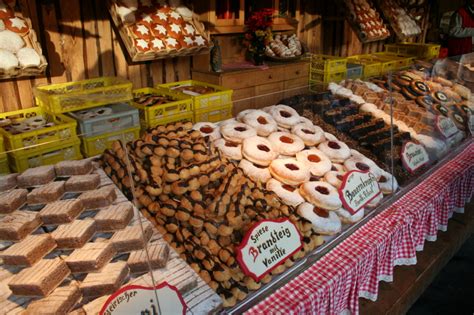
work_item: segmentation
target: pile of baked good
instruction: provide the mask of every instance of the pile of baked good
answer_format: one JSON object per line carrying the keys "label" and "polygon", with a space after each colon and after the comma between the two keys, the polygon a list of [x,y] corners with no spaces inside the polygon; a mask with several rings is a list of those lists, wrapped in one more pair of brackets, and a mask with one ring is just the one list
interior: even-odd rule
{"label": "pile of baked good", "polygon": [[214,88],[210,86],[205,86],[197,84],[181,84],[175,86],[171,88],[171,90],[178,91],[188,95],[195,96],[212,93],[216,92],[215,88]]}
{"label": "pile of baked good", "polygon": [[421,29],[415,20],[408,14],[406,10],[402,7],[394,0],[383,0],[379,2],[380,8],[392,27],[399,38],[403,38],[415,36],[421,34]]}
{"label": "pile of baked good", "polygon": [[348,9],[350,19],[357,28],[357,32],[362,42],[382,40],[390,36],[390,33],[379,14],[370,0],[346,0],[345,3]]}
{"label": "pile of baked good", "polygon": [[203,30],[202,26],[195,18],[192,12],[184,6],[174,7],[169,6],[166,1],[161,1],[157,2],[145,0],[115,0],[111,8],[111,14],[117,21],[119,29],[126,36],[126,44],[135,50],[137,54],[142,55],[159,56],[183,54],[195,52],[200,50],[209,46],[209,41]]}
{"label": "pile of baked good", "polygon": [[[14,135],[28,132],[54,126],[56,124],[52,121],[48,121],[48,117],[45,117],[41,115],[36,116],[32,117],[22,120],[17,120],[19,121],[8,119],[3,119],[0,123],[0,127],[11,134]],[[47,135],[42,135],[43,137]]]}
{"label": "pile of baked good", "polygon": [[[136,198],[142,211],[156,226],[168,242],[188,263],[222,298],[225,306],[232,306],[238,301],[244,299],[249,291],[258,289],[261,285],[270,281],[273,275],[281,273],[296,260],[323,243],[323,239],[313,228],[311,222],[304,219],[292,208],[282,203],[273,192],[266,190],[261,182],[257,182],[246,176],[243,170],[230,160],[220,156],[219,151],[209,145],[209,140],[219,133],[204,125],[193,131],[191,123],[178,123],[166,126],[159,126],[146,134],[141,139],[123,146],[118,142],[103,155],[104,170],[129,198]],[[303,248],[259,282],[244,274],[234,256],[236,246],[241,243],[246,232],[252,225],[263,219],[273,219],[287,217],[295,224],[303,237]]]}
{"label": "pile of baked good", "polygon": [[[164,268],[167,264],[170,251],[168,245],[159,239],[159,235],[150,223],[143,223],[143,231],[134,215],[132,204],[123,198],[117,198],[117,189],[104,174],[100,175],[89,160],[61,162],[54,166],[45,166],[29,169],[21,174],[13,174],[0,177],[0,238],[2,245],[0,251],[3,292],[0,298],[0,304],[4,312],[35,314],[64,314],[74,309],[80,309],[90,302],[113,293],[124,283],[149,271],[149,265],[143,247],[148,246],[148,256],[153,269]],[[191,275],[188,280],[196,281]],[[102,304],[94,311],[97,313]]]}
{"label": "pile of baked good", "polygon": [[36,41],[36,34],[30,28],[29,23],[18,14],[15,14],[13,7],[14,3],[8,2],[0,1],[0,75],[5,77],[18,75],[22,69],[27,69],[38,68],[43,65],[43,71],[46,66],[45,58],[41,54],[41,49],[39,45]]}
{"label": "pile of baked good", "polygon": [[168,95],[165,95],[153,93],[148,93],[135,97],[133,101],[134,102],[139,105],[144,106],[150,106],[161,105],[176,101],[174,98]]}
{"label": "pile of baked good", "polygon": [[265,54],[270,57],[274,57],[289,58],[300,56],[302,53],[302,46],[300,41],[296,34],[289,35],[285,34],[275,34],[273,38],[270,42],[265,48]]}

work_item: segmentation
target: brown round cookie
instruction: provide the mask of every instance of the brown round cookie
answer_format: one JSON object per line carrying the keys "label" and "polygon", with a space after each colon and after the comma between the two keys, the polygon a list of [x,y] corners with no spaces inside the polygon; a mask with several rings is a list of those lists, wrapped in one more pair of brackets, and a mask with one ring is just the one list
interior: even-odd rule
{"label": "brown round cookie", "polygon": [[398,76],[397,75],[394,79],[394,83],[395,81],[400,87],[409,86],[413,80],[412,78],[406,75],[402,74]]}
{"label": "brown round cookie", "polygon": [[418,105],[430,111],[434,103],[433,98],[429,95],[424,95],[426,96],[421,96],[417,97],[416,102]]}
{"label": "brown round cookie", "polygon": [[449,101],[449,97],[443,92],[441,91],[437,91],[433,93],[432,92],[432,96],[435,102],[440,103],[445,103]]}
{"label": "brown round cookie", "polygon": [[25,35],[29,32],[29,28],[26,21],[24,19],[17,17],[11,17],[4,19],[5,28],[20,35]]}
{"label": "brown round cookie", "polygon": [[423,82],[421,81],[415,81],[411,82],[410,86],[412,90],[413,91],[418,95],[426,95],[431,92],[430,91],[429,87]]}
{"label": "brown round cookie", "polygon": [[131,31],[139,38],[147,40],[147,41],[152,39],[153,35],[148,26],[142,23],[136,23],[131,27]]}
{"label": "brown round cookie", "polygon": [[453,111],[449,112],[449,117],[455,124],[460,130],[464,131],[466,130],[467,122],[467,121],[464,116],[461,115]]}
{"label": "brown round cookie", "polygon": [[401,93],[407,98],[411,100],[417,100],[415,99],[419,96],[410,88],[412,87],[404,87],[401,89]]}
{"label": "brown round cookie", "polygon": [[433,107],[436,113],[441,114],[443,116],[448,117],[449,115],[449,110],[444,106],[440,104],[435,104]]}

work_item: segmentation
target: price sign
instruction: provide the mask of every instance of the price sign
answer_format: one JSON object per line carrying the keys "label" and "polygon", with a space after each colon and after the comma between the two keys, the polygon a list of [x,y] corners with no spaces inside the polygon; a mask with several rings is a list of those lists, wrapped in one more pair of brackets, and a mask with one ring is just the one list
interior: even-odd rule
{"label": "price sign", "polygon": [[101,315],[115,315],[138,314],[147,314],[151,315],[160,314],[181,314],[185,315],[187,307],[181,295],[176,287],[169,285],[166,281],[155,287],[148,287],[136,285],[129,285],[122,288],[109,297],[98,314]]}
{"label": "price sign", "polygon": [[438,115],[436,118],[436,124],[435,124],[437,129],[441,134],[446,139],[452,136],[458,132],[459,130],[451,119]]}
{"label": "price sign", "polygon": [[376,178],[371,172],[354,170],[345,174],[343,178],[342,183],[339,189],[339,195],[345,209],[349,211],[351,214],[355,214],[362,208],[375,198],[380,195],[381,192]]}
{"label": "price sign", "polygon": [[424,147],[411,141],[407,141],[402,147],[401,156],[402,162],[406,170],[407,170],[411,173],[413,173],[419,168],[429,163],[429,157]]}
{"label": "price sign", "polygon": [[237,248],[237,259],[242,269],[246,275],[250,276],[256,281],[260,281],[263,277],[281,264],[289,257],[299,250],[302,246],[302,239],[301,235],[293,223],[287,218],[273,220],[263,220],[254,225],[247,233],[243,241]]}

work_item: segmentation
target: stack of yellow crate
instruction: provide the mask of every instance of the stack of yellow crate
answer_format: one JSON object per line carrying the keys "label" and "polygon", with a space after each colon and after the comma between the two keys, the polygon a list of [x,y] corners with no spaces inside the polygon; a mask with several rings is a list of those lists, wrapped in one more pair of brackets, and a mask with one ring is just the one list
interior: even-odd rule
{"label": "stack of yellow crate", "polygon": [[42,165],[53,164],[65,159],[74,159],[81,158],[79,146],[80,142],[76,133],[76,123],[73,119],[61,114],[50,114],[43,109],[38,107],[34,107],[0,114],[0,119],[7,121],[10,120],[12,124],[21,124],[36,117],[40,120],[44,120],[49,123],[43,127],[38,129],[28,130],[28,128],[21,132],[4,127],[0,129],[0,133],[3,137],[4,142],[4,146],[7,152],[10,169],[15,172],[22,172],[28,168]]}
{"label": "stack of yellow crate", "polygon": [[[221,86],[215,85],[208,83],[192,80],[188,80],[171,83],[158,85],[157,88],[164,89],[177,96],[186,96],[191,97],[193,106],[194,118],[194,122],[199,122],[203,121],[216,122],[227,119],[232,118],[232,98],[233,90],[225,88]],[[208,89],[213,91],[205,94],[194,93],[192,87],[196,87]],[[185,90],[187,86],[190,90]]]}
{"label": "stack of yellow crate", "polygon": [[344,58],[326,55],[313,54],[311,55],[310,70],[310,76],[309,80],[310,90],[317,92],[322,91],[326,89],[328,84],[332,82],[338,83],[346,78],[347,64],[347,58]]}
{"label": "stack of yellow crate", "polygon": [[433,59],[438,57],[440,52],[441,45],[437,44],[429,44],[413,43],[403,42],[405,43],[389,44],[385,44],[385,51],[391,53],[396,54],[400,54],[413,56],[420,59],[427,60]]}
{"label": "stack of yellow crate", "polygon": [[4,145],[3,135],[0,135],[0,174],[6,174],[10,172],[6,155]]}
{"label": "stack of yellow crate", "polygon": [[[35,91],[37,104],[50,113],[59,114],[67,113],[79,122],[79,130],[82,143],[81,147],[84,155],[88,157],[100,154],[116,140],[130,141],[138,137],[140,129],[137,110],[126,103],[132,100],[132,83],[124,79],[115,77],[99,77],[101,78],[36,87]],[[112,113],[106,115],[86,118],[80,115],[79,111],[88,111],[98,107],[106,107]]]}
{"label": "stack of yellow crate", "polygon": [[[133,90],[133,98],[134,96],[133,106],[139,110],[140,124],[143,130],[161,125],[182,121],[193,121],[194,117],[192,100],[190,96],[184,95],[179,95],[163,89],[153,88],[144,88]],[[138,102],[139,99],[147,96],[152,97],[159,96],[173,99],[173,101],[167,103],[154,105],[145,105]]]}

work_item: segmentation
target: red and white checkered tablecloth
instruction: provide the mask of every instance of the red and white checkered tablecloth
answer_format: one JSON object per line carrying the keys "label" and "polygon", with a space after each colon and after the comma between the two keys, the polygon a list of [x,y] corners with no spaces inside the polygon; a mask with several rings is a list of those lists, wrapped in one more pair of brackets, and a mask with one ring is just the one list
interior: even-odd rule
{"label": "red and white checkered tablecloth", "polygon": [[448,220],[456,209],[464,207],[465,202],[470,199],[474,191],[474,142],[472,142],[452,160],[448,162],[388,208],[372,219],[302,273],[264,300],[247,311],[247,314],[277,313],[288,314],[339,314],[347,309],[355,315],[359,311],[358,297],[363,297],[376,300],[378,292],[378,281],[392,281],[394,265],[416,264],[416,251],[422,250],[425,240],[434,241],[439,229],[445,230],[448,224]]}

